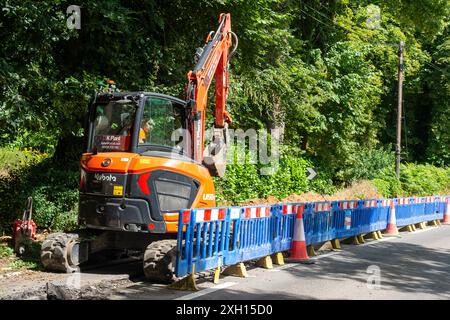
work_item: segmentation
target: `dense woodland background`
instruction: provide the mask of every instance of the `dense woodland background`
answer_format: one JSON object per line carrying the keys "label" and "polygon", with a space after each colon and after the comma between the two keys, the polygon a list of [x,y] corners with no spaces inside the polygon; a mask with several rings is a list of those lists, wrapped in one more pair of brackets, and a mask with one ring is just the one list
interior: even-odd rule
{"label": "dense woodland background", "polygon": [[[78,174],[78,161],[81,150],[83,116],[97,80],[114,79],[120,89],[156,91],[183,97],[187,71],[193,67],[195,49],[202,45],[208,32],[215,29],[220,12],[231,12],[233,30],[239,36],[239,47],[231,62],[229,108],[234,120],[234,128],[253,129],[279,127],[284,129],[283,152],[279,169],[274,176],[258,176],[258,165],[230,165],[226,177],[216,182],[220,201],[231,203],[272,195],[279,198],[311,190],[327,194],[358,180],[371,180],[383,196],[441,194],[450,191],[450,40],[449,27],[450,5],[449,0],[393,1],[306,0],[302,1],[276,0],[80,0],[75,3],[81,7],[81,30],[66,27],[66,9],[73,1],[0,0],[0,229],[8,231],[9,223],[22,211],[27,195],[35,198],[36,220],[40,226],[54,229],[69,228],[76,223]],[[405,42],[404,116],[402,177],[399,182],[394,175],[394,158],[398,45],[401,40]],[[304,169],[310,166],[318,168],[319,176],[310,186]]]}

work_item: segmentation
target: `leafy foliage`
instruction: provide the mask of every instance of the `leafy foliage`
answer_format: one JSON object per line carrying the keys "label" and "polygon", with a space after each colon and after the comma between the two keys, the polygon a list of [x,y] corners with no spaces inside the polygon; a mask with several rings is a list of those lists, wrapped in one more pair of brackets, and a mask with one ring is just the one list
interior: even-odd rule
{"label": "leafy foliage", "polygon": [[411,196],[444,195],[448,194],[450,190],[450,168],[439,168],[431,165],[403,164],[401,166],[401,178],[399,181],[391,169],[387,169],[381,172],[377,178],[373,180],[379,191],[384,197]]}
{"label": "leafy foliage", "polygon": [[[373,179],[385,195],[432,192],[445,187],[440,169],[430,169],[425,162],[444,168],[450,165],[450,90],[449,81],[450,49],[449,30],[450,2],[445,0],[402,1],[376,0],[348,1],[229,0],[161,1],[80,0],[77,4],[81,7],[81,29],[69,29],[66,25],[68,1],[5,0],[1,2],[2,18],[0,25],[0,149],[0,223],[4,228],[20,211],[27,196],[35,196],[37,219],[42,226],[56,228],[74,225],[76,218],[78,161],[83,133],[83,118],[89,98],[98,79],[113,78],[121,90],[148,90],[183,97],[187,71],[193,68],[195,47],[201,46],[203,37],[213,28],[220,12],[231,12],[233,30],[239,37],[239,47],[230,64],[229,110],[234,118],[234,128],[249,129],[281,128],[284,146],[290,153],[284,153],[275,176],[260,176],[258,164],[230,164],[226,178],[216,183],[221,197],[233,202],[270,195],[281,197],[289,193],[313,190],[330,193],[337,186],[346,185],[360,179]],[[398,182],[392,170],[396,122],[397,49],[400,41],[405,41],[404,122],[402,159],[419,165],[406,165],[404,179]],[[317,166],[320,177],[309,186],[303,170],[308,166]],[[426,183],[422,181],[427,173],[441,177]]]}

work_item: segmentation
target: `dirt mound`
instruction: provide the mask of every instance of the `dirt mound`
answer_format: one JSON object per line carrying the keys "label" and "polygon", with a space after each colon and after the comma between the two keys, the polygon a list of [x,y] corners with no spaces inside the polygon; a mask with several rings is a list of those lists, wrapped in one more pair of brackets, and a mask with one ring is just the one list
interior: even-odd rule
{"label": "dirt mound", "polygon": [[384,198],[380,193],[379,195],[377,188],[369,181],[361,181],[356,183],[355,183],[349,187],[338,191],[332,196],[338,200],[346,200],[363,199]]}
{"label": "dirt mound", "polygon": [[264,199],[265,198],[259,199],[253,199],[241,202],[240,203],[239,205],[241,206],[245,206],[264,205],[269,205],[273,204],[280,203],[280,200],[273,196],[269,196],[268,198]]}
{"label": "dirt mound", "polygon": [[312,192],[307,192],[309,193],[299,194],[301,195],[294,194],[289,196],[284,199],[282,199],[282,202],[312,202],[329,201],[333,200],[331,195],[323,195]]}
{"label": "dirt mound", "polygon": [[300,194],[293,194],[283,199],[278,199],[274,196],[270,196],[265,199],[253,199],[239,203],[241,206],[250,205],[268,205],[280,203],[297,202],[316,202],[325,201],[348,200],[370,199],[377,198],[383,198],[383,196],[379,194],[377,188],[369,181],[362,181],[355,183],[349,187],[339,190],[332,195],[323,195],[311,192]]}

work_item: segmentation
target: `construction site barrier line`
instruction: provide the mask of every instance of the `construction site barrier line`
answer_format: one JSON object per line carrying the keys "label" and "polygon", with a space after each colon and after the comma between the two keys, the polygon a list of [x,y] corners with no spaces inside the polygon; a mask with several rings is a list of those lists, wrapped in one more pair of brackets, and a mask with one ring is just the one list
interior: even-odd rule
{"label": "construction site barrier line", "polygon": [[[412,226],[418,224],[423,228],[425,222],[437,222],[444,219],[446,223],[450,218],[450,196],[427,196],[425,197],[409,197],[390,199],[377,199],[298,203],[287,203],[268,205],[234,207],[200,208],[180,211],[178,224],[177,247],[177,255],[175,271],[177,277],[187,276],[194,270],[198,272],[236,265],[251,260],[262,259],[266,266],[271,256],[276,255],[281,252],[291,250],[293,241],[304,243],[309,246],[331,241],[336,245],[340,239],[353,237],[358,244],[363,240],[363,235],[371,234],[373,238],[379,239],[383,230],[396,232],[397,227],[411,226],[410,230],[415,230]],[[298,223],[301,218],[302,224]]]}

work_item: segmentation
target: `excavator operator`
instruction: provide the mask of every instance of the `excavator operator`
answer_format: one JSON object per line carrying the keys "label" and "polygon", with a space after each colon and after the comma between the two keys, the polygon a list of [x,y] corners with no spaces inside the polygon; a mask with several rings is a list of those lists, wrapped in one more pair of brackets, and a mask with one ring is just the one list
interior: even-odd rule
{"label": "excavator operator", "polygon": [[153,127],[153,123],[152,119],[146,120],[148,119],[143,119],[141,122],[140,130],[139,135],[139,143],[144,143],[148,141],[150,132]]}

